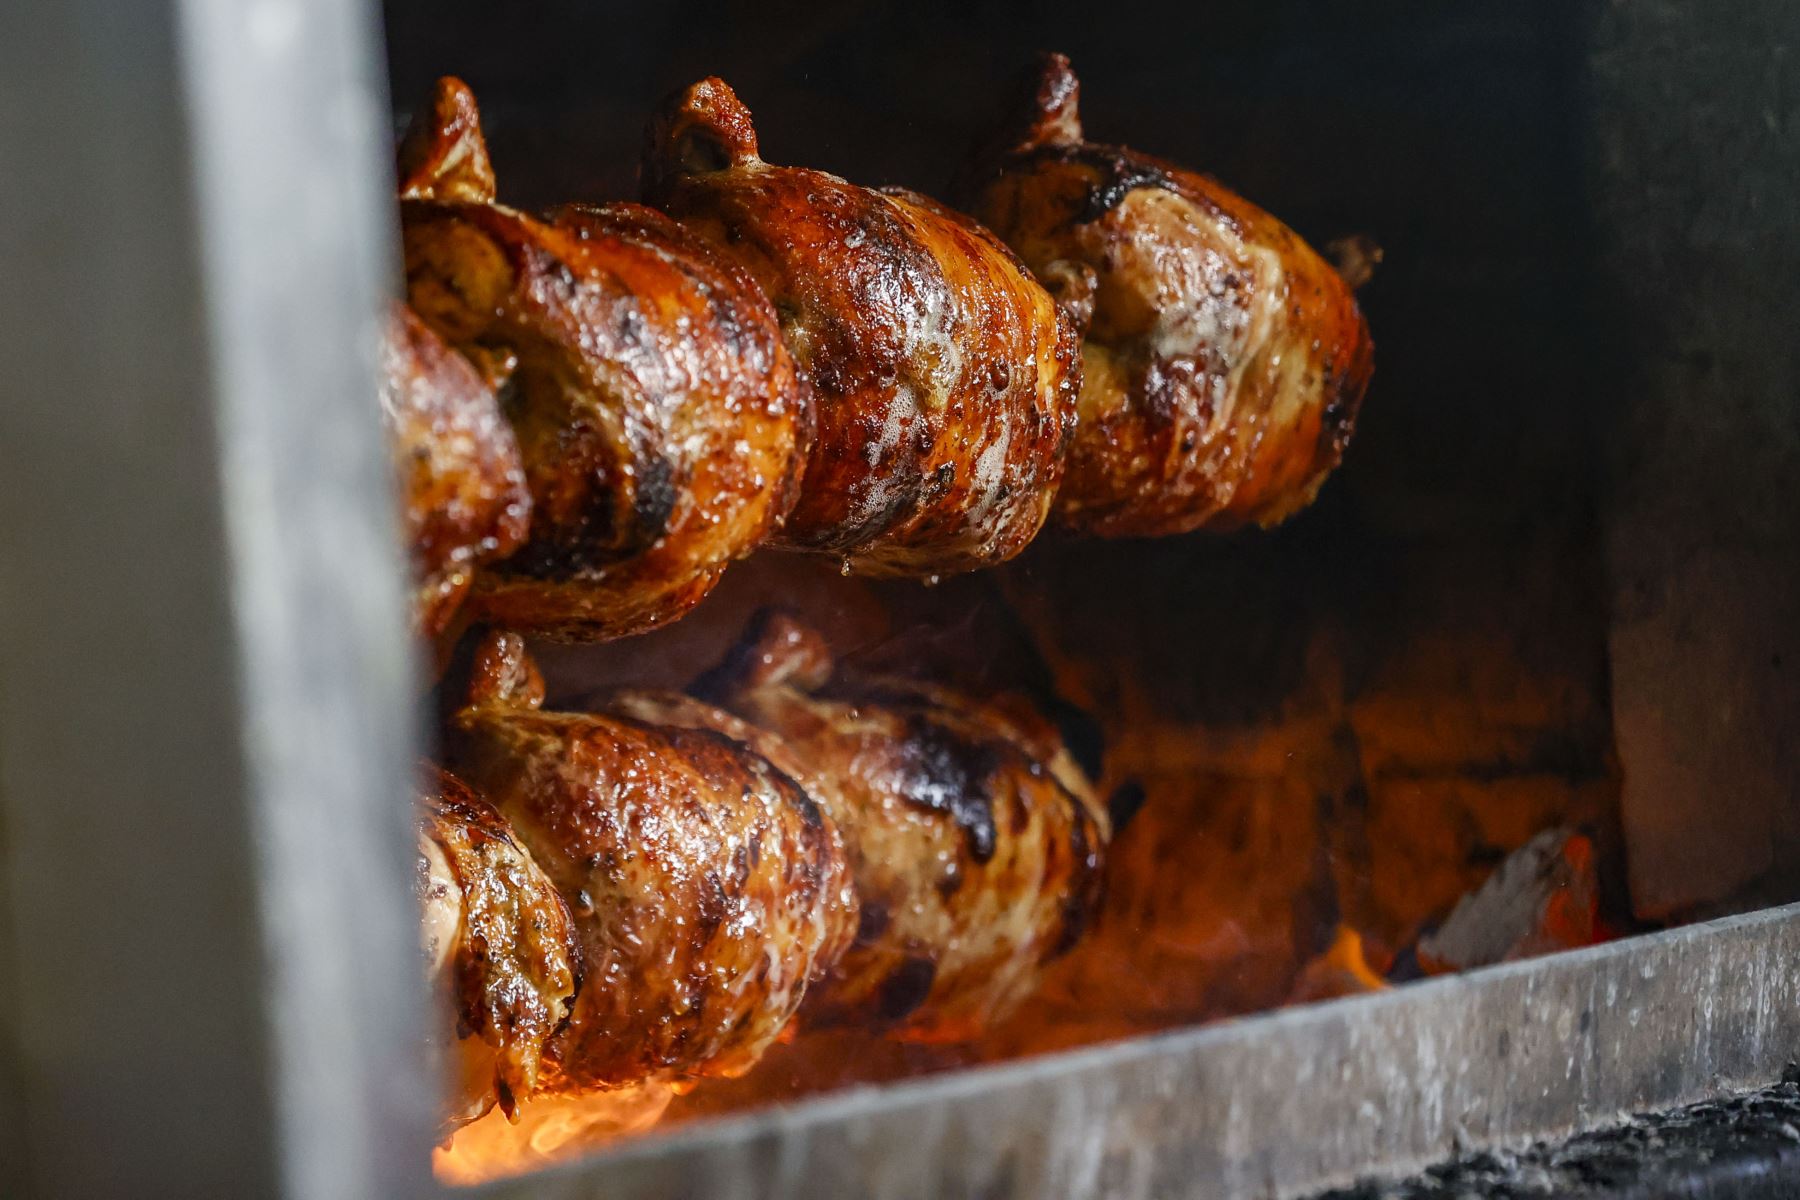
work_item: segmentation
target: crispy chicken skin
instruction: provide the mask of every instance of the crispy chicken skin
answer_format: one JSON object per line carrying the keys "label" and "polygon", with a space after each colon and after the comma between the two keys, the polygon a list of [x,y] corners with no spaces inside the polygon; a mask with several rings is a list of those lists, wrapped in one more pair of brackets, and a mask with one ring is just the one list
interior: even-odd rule
{"label": "crispy chicken skin", "polygon": [[499,387],[519,443],[533,505],[529,543],[502,566],[480,576],[471,606],[486,620],[566,640],[598,640],[638,633],[680,616],[705,596],[731,561],[747,553],[777,528],[796,498],[811,421],[810,394],[785,346],[772,308],[743,269],[659,213],[634,204],[560,208],[540,220],[497,203],[473,98],[461,82],[445,78],[401,148],[403,238],[409,301],[429,325],[471,360]]}
{"label": "crispy chicken skin", "polygon": [[443,631],[466,595],[478,566],[514,552],[523,542],[531,509],[518,447],[491,391],[467,362],[448,347],[404,305],[393,305],[381,345],[379,400],[390,447],[402,492],[403,517],[415,575],[414,626],[427,638]]}
{"label": "crispy chicken skin", "polygon": [[652,1078],[738,1075],[751,1068],[793,1015],[810,983],[853,933],[856,919],[837,831],[799,784],[740,743],[701,725],[658,724],[625,714],[541,711],[542,685],[516,634],[495,634],[477,652],[471,703],[452,718],[449,741],[456,768],[487,791],[570,905],[580,939],[585,974],[569,1025],[548,1052],[545,1090],[554,1093],[629,1085]]}
{"label": "crispy chicken skin", "polygon": [[1084,141],[1077,106],[1078,84],[1066,57],[1045,56],[1014,127],[969,173],[959,190],[968,208],[1015,249],[1083,329],[1084,375],[1077,432],[1056,509],[1057,522],[1074,530],[1108,536],[1146,536],[1278,522],[1308,504],[1346,447],[1372,367],[1372,343],[1350,287],[1328,263],[1282,223],[1209,178],[1128,149]]}
{"label": "crispy chicken skin", "polygon": [[773,301],[790,349],[813,380],[819,420],[800,499],[778,541],[788,546],[840,556],[852,571],[880,575],[933,575],[967,571],[1011,558],[1033,538],[1045,520],[1073,427],[1079,368],[1073,330],[1014,255],[975,222],[911,191],[865,189],[820,171],[763,163],[749,113],[725,82],[710,77],[667,100],[650,128],[643,175],[645,198],[743,263]]}
{"label": "crispy chicken skin", "polygon": [[698,691],[786,745],[774,754],[825,805],[842,832],[861,911],[856,938],[801,1014],[808,1023],[872,1025],[913,1041],[953,1041],[971,1038],[1033,990],[1041,965],[1074,944],[1098,902],[1109,819],[1053,727],[1022,703],[985,702],[941,688],[889,679],[861,678],[836,668],[819,635],[781,614],[765,614],[732,657],[696,685]]}
{"label": "crispy chicken skin", "polygon": [[496,811],[455,775],[428,765],[419,809],[417,891],[422,908],[422,939],[428,978],[443,998],[453,1025],[448,1037],[433,1040],[433,1049],[451,1089],[442,1113],[446,1130],[475,1119],[498,1103],[510,1117],[517,1101],[536,1089],[544,1046],[566,1021],[579,983],[573,926],[563,901]]}

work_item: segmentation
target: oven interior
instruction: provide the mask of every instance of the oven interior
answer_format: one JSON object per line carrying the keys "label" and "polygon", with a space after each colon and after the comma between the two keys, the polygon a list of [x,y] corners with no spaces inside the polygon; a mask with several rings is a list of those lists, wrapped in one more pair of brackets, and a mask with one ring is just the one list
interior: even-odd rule
{"label": "oven interior", "polygon": [[[1709,135],[1747,104],[1790,103],[1778,80],[1726,82],[1723,64],[1679,46],[1686,21],[1722,46],[1754,35],[1729,21],[1618,6],[1274,3],[1120,7],[935,4],[539,6],[529,13],[391,0],[384,12],[397,124],[438,73],[459,73],[480,95],[502,191],[521,204],[632,197],[645,113],[657,97],[706,73],[726,77],[754,109],[769,159],[818,166],[857,180],[940,192],[1036,48],[1065,49],[1076,61],[1089,131],[1216,174],[1320,243],[1369,234],[1385,256],[1360,298],[1377,338],[1377,374],[1346,461],[1309,512],[1274,531],[1142,541],[1043,539],[1011,565],[930,586],[841,579],[832,564],[765,554],[741,566],[682,624],[625,643],[543,650],[553,696],[613,683],[680,687],[728,647],[753,611],[772,603],[800,611],[856,660],[970,686],[1025,688],[1068,707],[1103,764],[1105,788],[1131,819],[1114,844],[1102,917],[1025,1010],[972,1046],[906,1046],[858,1034],[801,1036],[744,1078],[639,1101],[549,1106],[517,1127],[477,1127],[437,1158],[442,1175],[470,1180],[620,1135],[831,1090],[1083,1046],[1407,982],[1498,957],[1570,949],[1796,897],[1795,821],[1780,722],[1794,702],[1782,665],[1796,590],[1791,519],[1765,488],[1794,461],[1793,348],[1750,299],[1791,290],[1768,255],[1794,251],[1793,221],[1755,179],[1704,178]],[[1557,895],[1525,930],[1470,934],[1505,908],[1494,898],[1444,933],[1451,912],[1522,851],[1514,876]],[[1684,109],[1656,79],[1658,65],[1686,71],[1714,108]]]}

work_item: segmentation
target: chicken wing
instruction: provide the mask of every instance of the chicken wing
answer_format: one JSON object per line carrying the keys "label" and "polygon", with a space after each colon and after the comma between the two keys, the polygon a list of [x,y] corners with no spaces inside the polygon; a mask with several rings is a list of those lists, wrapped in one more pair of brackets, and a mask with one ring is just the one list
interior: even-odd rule
{"label": "chicken wing", "polygon": [[429,325],[472,360],[499,388],[521,450],[533,506],[529,542],[478,582],[472,605],[487,620],[559,638],[589,641],[638,633],[679,616],[706,595],[725,568],[776,530],[795,499],[811,422],[810,394],[782,341],[774,310],[742,269],[656,211],[632,204],[561,208],[540,220],[497,203],[473,97],[461,82],[446,78],[409,133],[401,152],[403,237],[410,302]]}
{"label": "chicken wing", "polygon": [[549,1051],[546,1091],[561,1093],[626,1085],[654,1078],[740,1074],[753,1066],[797,1008],[810,983],[849,940],[857,917],[837,829],[797,782],[742,744],[699,723],[658,724],[623,713],[542,712],[542,685],[516,634],[491,635],[477,654],[472,702],[453,718],[449,741],[457,768],[485,789],[569,903],[582,946],[585,979],[568,1026]]}
{"label": "chicken wing", "polygon": [[744,265],[774,302],[789,346],[814,383],[818,420],[800,499],[778,540],[789,546],[839,556],[850,570],[881,575],[937,575],[969,570],[1011,558],[1035,536],[1048,512],[1073,426],[1078,377],[1074,331],[1015,256],[975,222],[913,192],[867,190],[820,171],[765,164],[747,110],[724,82],[712,77],[669,99],[652,125],[644,169],[645,197]]}
{"label": "chicken wing", "polygon": [[1015,135],[1001,138],[1002,151],[976,167],[962,189],[969,209],[1017,251],[1082,328],[1084,373],[1077,431],[1055,518],[1074,530],[1113,536],[1147,536],[1279,522],[1309,503],[1347,445],[1372,367],[1372,343],[1349,285],[1329,264],[1280,222],[1211,179],[1134,151],[1084,140],[1077,107],[1078,84],[1066,58],[1052,54],[1033,78]]}

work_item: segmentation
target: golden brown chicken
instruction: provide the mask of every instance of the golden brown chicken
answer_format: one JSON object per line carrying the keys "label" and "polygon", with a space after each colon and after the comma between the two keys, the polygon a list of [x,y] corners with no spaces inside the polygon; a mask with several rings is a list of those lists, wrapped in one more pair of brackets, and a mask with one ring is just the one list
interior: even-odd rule
{"label": "golden brown chicken", "polygon": [[442,1114],[446,1129],[474,1120],[498,1103],[507,1114],[537,1086],[542,1053],[568,1017],[580,981],[571,917],[560,897],[496,811],[453,774],[428,767],[427,790],[421,798],[418,835],[417,891],[422,908],[422,937],[428,976],[453,1021],[449,1036],[432,1039],[433,1056],[450,1089]]}
{"label": "golden brown chicken", "polygon": [[791,351],[810,375],[817,400],[818,425],[799,502],[778,540],[790,546],[840,556],[850,569],[869,574],[932,575],[965,571],[1011,558],[1040,530],[1061,472],[1079,384],[1074,331],[1013,254],[973,221],[913,192],[867,190],[820,171],[765,164],[748,112],[726,84],[712,77],[666,101],[651,130],[644,169],[645,197],[745,265],[774,303]]}
{"label": "golden brown chicken", "polygon": [[1066,58],[1046,55],[1026,94],[1024,110],[1001,152],[975,167],[963,189],[969,209],[1014,248],[1082,328],[1084,373],[1078,428],[1055,514],[1064,526],[1101,535],[1146,536],[1278,522],[1308,504],[1344,453],[1372,367],[1372,344],[1347,281],[1285,225],[1209,178],[1125,148],[1085,142],[1077,108],[1078,84]]}
{"label": "golden brown chicken", "polygon": [[1033,990],[1041,965],[1073,945],[1098,902],[1109,818],[1054,728],[1023,703],[983,702],[943,688],[839,672],[819,635],[780,614],[767,614],[733,657],[698,684],[700,692],[786,745],[765,751],[824,804],[841,829],[861,910],[856,939],[802,1013],[808,1021],[887,1027],[899,1036],[923,1042],[971,1038]]}
{"label": "golden brown chicken", "polygon": [[429,325],[473,361],[499,387],[522,452],[533,506],[529,544],[478,582],[472,606],[488,620],[553,636],[586,641],[640,632],[681,615],[704,597],[726,567],[777,528],[795,499],[811,420],[810,395],[783,343],[772,307],[741,268],[654,210],[631,204],[562,208],[540,220],[497,203],[473,98],[464,84],[445,78],[409,132],[401,151],[403,237],[410,302]]}
{"label": "golden brown chicken", "polygon": [[467,592],[478,566],[514,552],[523,542],[531,509],[518,447],[491,391],[467,362],[449,348],[404,305],[395,304],[382,341],[379,399],[390,448],[402,489],[403,517],[415,575],[414,627],[426,637],[444,631]]}
{"label": "golden brown chicken", "polygon": [[855,929],[855,906],[837,830],[797,782],[743,745],[698,723],[668,726],[617,713],[542,712],[542,685],[516,634],[491,635],[476,654],[472,703],[453,718],[449,741],[457,768],[486,790],[570,905],[581,942],[585,978],[569,1024],[550,1051],[545,1089],[558,1093],[627,1085],[653,1078],[740,1074],[753,1065],[795,1012],[809,984],[839,952]]}

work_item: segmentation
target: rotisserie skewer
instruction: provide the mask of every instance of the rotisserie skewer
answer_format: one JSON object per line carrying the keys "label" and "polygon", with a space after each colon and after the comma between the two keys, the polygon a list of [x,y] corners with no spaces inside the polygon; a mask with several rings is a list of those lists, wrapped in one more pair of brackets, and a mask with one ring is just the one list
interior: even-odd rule
{"label": "rotisserie skewer", "polygon": [[[769,614],[703,686],[733,711],[681,693],[619,691],[593,699],[579,711],[544,711],[541,684],[517,634],[487,634],[474,655],[470,702],[452,717],[448,748],[459,773],[492,798],[491,810],[446,775],[433,813],[466,814],[436,846],[488,846],[486,862],[503,863],[536,905],[562,897],[536,919],[483,924],[477,915],[511,913],[466,882],[426,889],[428,927],[482,932],[475,964],[490,964],[486,976],[459,975],[460,1027],[482,1029],[505,1064],[526,1058],[528,1070],[475,1076],[455,1114],[474,1116],[496,1091],[509,1113],[523,1081],[553,1095],[747,1071],[797,1012],[811,1025],[858,1024],[925,1042],[970,1039],[1025,998],[1043,964],[1071,946],[1097,905],[1109,820],[1053,726],[1019,705],[981,701],[944,689],[839,671],[816,634],[786,617]],[[550,1026],[539,1016],[516,1032],[501,1020],[472,1021],[468,1006],[492,995],[476,985],[545,944],[546,930],[574,940],[567,957],[582,986]]]}
{"label": "rotisserie skewer", "polygon": [[535,506],[527,545],[478,576],[476,608],[485,620],[576,641],[626,636],[680,616],[706,595],[728,563],[765,541],[837,555],[849,571],[929,577],[1001,562],[1024,548],[1053,507],[1060,525],[1085,533],[1138,536],[1275,523],[1307,504],[1343,455],[1373,364],[1369,336],[1347,280],[1280,222],[1207,178],[1130,150],[1083,141],[1068,61],[1049,55],[1006,149],[970,173],[966,194],[988,228],[917,193],[863,189],[823,172],[765,164],[747,111],[723,81],[708,78],[667,101],[652,124],[644,167],[645,195],[677,219],[631,204],[558,208],[542,221],[497,203],[473,97],[460,81],[443,79],[403,145],[401,166],[409,299],[425,320],[502,390]]}
{"label": "rotisserie skewer", "polygon": [[[384,404],[408,493],[423,632],[442,631],[464,591],[479,621],[577,641],[636,634],[682,615],[706,595],[728,563],[764,542],[830,554],[860,573],[932,576],[998,563],[1021,551],[1050,515],[1078,532],[1151,534],[1277,521],[1307,503],[1343,451],[1371,367],[1368,334],[1345,282],[1283,225],[1200,175],[1082,139],[1067,61],[1049,59],[1020,134],[973,179],[975,209],[1007,238],[925,197],[762,162],[748,112],[721,80],[707,79],[667,102],[651,128],[644,194],[672,216],[639,205],[567,206],[538,219],[499,204],[472,95],[444,79],[401,149],[409,311],[395,318]],[[449,719],[450,759],[494,803],[492,810],[446,775],[420,834],[428,946],[457,1003],[461,1085],[450,1121],[539,1090],[560,1093],[747,1071],[798,1012],[810,1024],[864,1023],[916,1041],[966,1040],[1029,994],[1042,964],[1071,945],[1096,906],[1110,821],[1053,727],[1022,706],[840,670],[816,633],[772,616],[692,695],[620,691],[575,712],[549,712],[518,633],[489,633],[477,654],[470,697]],[[494,973],[520,965],[519,1011],[495,1008]]]}

